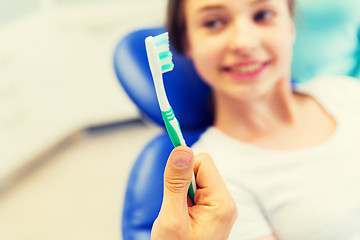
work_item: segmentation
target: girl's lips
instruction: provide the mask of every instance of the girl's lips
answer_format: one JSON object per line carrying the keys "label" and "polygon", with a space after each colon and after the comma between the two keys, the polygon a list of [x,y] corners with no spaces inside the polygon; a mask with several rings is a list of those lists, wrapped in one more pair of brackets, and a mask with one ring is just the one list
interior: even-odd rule
{"label": "girl's lips", "polygon": [[225,67],[222,69],[233,78],[240,79],[249,78],[253,78],[261,74],[265,68],[266,68],[269,62],[253,62],[255,63],[239,64],[236,65]]}

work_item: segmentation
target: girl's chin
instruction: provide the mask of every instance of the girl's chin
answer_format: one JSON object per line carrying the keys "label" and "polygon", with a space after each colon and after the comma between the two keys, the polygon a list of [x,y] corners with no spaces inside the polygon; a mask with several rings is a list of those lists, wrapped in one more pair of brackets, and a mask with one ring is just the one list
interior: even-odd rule
{"label": "girl's chin", "polygon": [[238,103],[239,104],[243,103],[248,104],[246,103],[251,103],[251,104],[268,98],[263,98],[266,96],[273,95],[276,91],[274,93],[274,85],[270,83],[259,82],[255,82],[252,84],[248,82],[245,82],[247,83],[241,82],[244,84],[238,83],[240,84],[227,84],[227,86],[220,91],[223,93],[219,94],[220,99],[221,98],[227,99],[235,102],[234,103],[234,104]]}

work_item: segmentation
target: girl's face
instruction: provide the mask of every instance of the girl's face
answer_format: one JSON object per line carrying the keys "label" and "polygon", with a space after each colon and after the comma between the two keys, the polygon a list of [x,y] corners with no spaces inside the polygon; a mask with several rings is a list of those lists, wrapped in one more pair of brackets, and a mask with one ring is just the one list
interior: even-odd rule
{"label": "girl's face", "polygon": [[290,76],[290,70],[292,55],[292,47],[295,37],[295,32],[293,22],[289,12],[287,0],[185,0],[185,14],[187,30],[187,38],[185,42],[186,53],[192,59],[199,74],[212,88],[216,97],[223,96],[238,100],[247,101],[263,97],[284,85],[280,82],[289,84]]}

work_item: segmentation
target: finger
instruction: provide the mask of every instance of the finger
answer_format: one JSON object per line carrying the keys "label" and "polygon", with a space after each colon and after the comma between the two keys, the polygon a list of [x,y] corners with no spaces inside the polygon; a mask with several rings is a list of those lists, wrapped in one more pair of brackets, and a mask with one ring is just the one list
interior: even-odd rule
{"label": "finger", "polygon": [[164,175],[164,192],[162,210],[167,212],[167,214],[171,213],[178,217],[180,213],[183,214],[187,214],[187,206],[188,208],[187,200],[188,190],[192,178],[194,162],[194,157],[193,153],[191,149],[185,146],[180,146],[175,148],[171,154],[166,165]]}
{"label": "finger", "polygon": [[222,178],[215,165],[212,159],[208,154],[203,153],[195,156],[195,162],[194,171],[196,175],[196,181],[198,188],[199,188],[195,197],[195,204],[202,203],[198,201],[201,199],[204,201],[211,201],[206,197],[211,196],[212,200],[217,201],[221,201],[225,197],[227,198],[229,195],[229,193]]}
{"label": "finger", "polygon": [[225,185],[222,178],[215,165],[215,164],[209,154],[204,153],[200,153],[202,154],[199,154],[195,157],[194,170],[196,177],[196,182],[198,187],[201,188],[218,188],[220,184],[222,186],[220,187],[225,186]]}

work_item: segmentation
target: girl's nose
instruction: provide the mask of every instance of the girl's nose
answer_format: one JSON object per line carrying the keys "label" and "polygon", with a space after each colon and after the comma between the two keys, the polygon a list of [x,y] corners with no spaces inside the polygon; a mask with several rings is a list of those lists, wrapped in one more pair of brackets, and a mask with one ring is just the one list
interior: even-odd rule
{"label": "girl's nose", "polygon": [[228,47],[230,51],[236,54],[243,55],[248,55],[255,51],[259,43],[259,39],[256,33],[256,28],[254,28],[251,24],[240,20],[236,22],[235,21],[231,29],[231,33],[229,35],[229,42]]}

